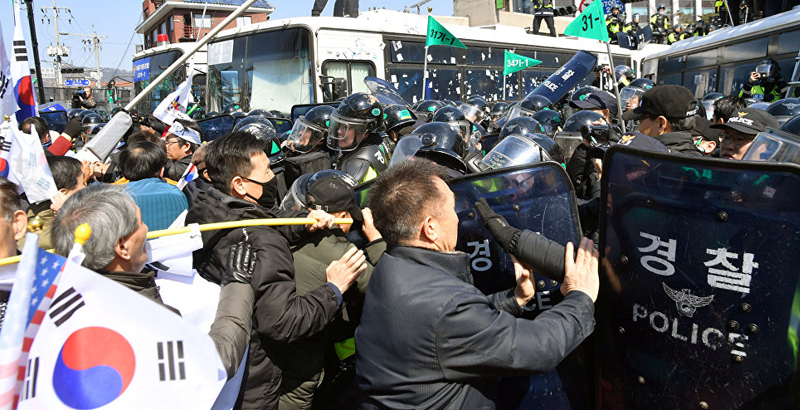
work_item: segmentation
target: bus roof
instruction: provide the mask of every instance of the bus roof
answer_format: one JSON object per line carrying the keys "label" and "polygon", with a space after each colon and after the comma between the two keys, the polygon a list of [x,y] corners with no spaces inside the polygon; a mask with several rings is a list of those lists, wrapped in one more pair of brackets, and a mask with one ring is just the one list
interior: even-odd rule
{"label": "bus roof", "polygon": [[[361,13],[358,18],[320,17],[301,17],[273,20],[241,27],[232,28],[221,32],[214,41],[225,40],[235,36],[292,27],[305,26],[315,33],[321,30],[332,30],[402,35],[425,36],[427,29],[427,15],[420,15],[389,10],[375,10]],[[468,27],[468,18],[436,16],[437,21],[445,25],[447,29],[461,40],[473,42],[480,41],[488,46],[508,44],[551,48],[555,49],[584,50],[599,54],[607,52],[604,43],[592,40],[569,37],[552,38],[548,36],[528,34],[523,28],[501,25],[474,27]],[[636,52],[613,45],[611,49],[614,54],[625,55],[637,54]],[[655,45],[649,45],[644,49],[661,48]]]}
{"label": "bus roof", "polygon": [[766,33],[784,29],[800,28],[800,7],[795,7],[794,9],[738,26],[716,30],[707,35],[677,42],[667,49],[647,56],[646,58],[658,58],[676,55],[682,55],[688,52],[697,52],[706,49],[715,49],[726,43],[739,42],[743,40],[761,38]]}

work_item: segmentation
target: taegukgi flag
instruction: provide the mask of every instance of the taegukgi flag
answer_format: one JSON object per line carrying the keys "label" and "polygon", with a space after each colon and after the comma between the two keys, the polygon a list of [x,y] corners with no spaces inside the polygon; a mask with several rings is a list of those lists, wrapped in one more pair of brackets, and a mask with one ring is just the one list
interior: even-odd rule
{"label": "taegukgi flag", "polygon": [[194,72],[194,63],[191,59],[188,70],[189,74],[186,80],[182,83],[159,104],[153,112],[154,116],[166,124],[171,125],[178,119],[187,120],[191,121],[191,118],[186,114],[189,103],[194,101],[191,91]]}
{"label": "taegukgi flag", "polygon": [[210,409],[227,378],[212,339],[173,312],[109,279],[71,263],[62,272],[57,291],[31,348],[25,373],[28,385],[36,385],[35,389],[22,389],[18,409],[26,409],[206,409]]}
{"label": "taegukgi flag", "polygon": [[16,113],[16,118],[18,123],[29,117],[38,115],[37,105],[35,99],[29,65],[22,23],[20,17],[20,10],[18,1],[13,1],[13,9],[15,21],[15,25],[13,39],[13,57],[11,69],[11,75],[14,84],[13,86],[17,104],[19,109]]}

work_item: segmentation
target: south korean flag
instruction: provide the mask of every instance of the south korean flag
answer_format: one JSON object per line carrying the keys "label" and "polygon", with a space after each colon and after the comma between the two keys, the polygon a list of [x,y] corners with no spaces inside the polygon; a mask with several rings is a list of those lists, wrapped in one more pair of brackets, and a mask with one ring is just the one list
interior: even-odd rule
{"label": "south korean flag", "polygon": [[211,338],[173,312],[111,280],[79,266],[70,263],[64,270],[52,303],[32,345],[25,374],[25,386],[20,396],[19,409],[176,409],[181,408],[210,409],[226,380],[226,373]]}

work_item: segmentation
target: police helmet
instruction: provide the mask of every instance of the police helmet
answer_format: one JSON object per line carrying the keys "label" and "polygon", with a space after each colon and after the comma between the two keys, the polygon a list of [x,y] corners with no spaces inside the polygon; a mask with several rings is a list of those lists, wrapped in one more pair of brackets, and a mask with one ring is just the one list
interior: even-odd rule
{"label": "police helmet", "polygon": [[68,116],[69,120],[71,120],[76,117],[81,117],[82,119],[81,115],[84,111],[88,111],[87,110],[81,109],[73,109],[68,112]]}
{"label": "police helmet", "polygon": [[211,118],[220,115],[221,114],[215,111],[209,111],[206,115],[207,118]]}
{"label": "police helmet", "polygon": [[782,99],[772,103],[767,107],[765,111],[774,116],[777,121],[782,125],[800,113],[800,100],[796,98],[788,98],[786,99]]}
{"label": "police helmet", "polygon": [[640,78],[632,81],[629,85],[622,88],[619,93],[621,102],[624,110],[632,109],[638,107],[644,93],[655,85],[653,81],[645,78]]}
{"label": "police helmet", "polygon": [[505,102],[496,102],[492,107],[491,116],[492,114],[492,120],[495,121],[505,116],[509,109],[509,104]]}
{"label": "police helmet", "polygon": [[537,112],[543,110],[554,110],[555,108],[551,101],[546,97],[538,95],[532,95],[534,96],[529,96],[520,101],[517,105],[510,109],[507,115],[508,120],[522,116],[531,117]]}
{"label": "police helmet", "polygon": [[352,188],[357,185],[354,179],[348,174],[342,171],[336,170],[324,170],[314,173],[310,173],[304,174],[297,178],[287,192],[281,203],[280,208],[284,210],[306,210],[309,206],[307,194],[309,190],[315,183],[332,179],[338,179],[344,182]]}
{"label": "police helmet", "polygon": [[267,120],[258,116],[244,118],[235,125],[232,131],[235,132],[239,131],[246,132],[260,139],[267,141],[267,146],[265,152],[269,158],[272,165],[279,163],[285,158],[280,149],[280,141],[274,128],[271,123]]}
{"label": "police helmet", "polygon": [[748,105],[748,108],[758,109],[762,110],[766,110],[769,106],[771,103],[758,100],[754,99],[745,99]]}
{"label": "police helmet", "polygon": [[264,118],[268,118],[272,117],[271,113],[267,110],[263,109],[254,109],[247,113],[247,116],[259,116]]}
{"label": "police helmet", "polygon": [[516,117],[506,122],[502,128],[499,135],[498,141],[502,141],[506,137],[510,135],[520,135],[525,136],[535,134],[539,134],[544,131],[538,121],[530,117]]}
{"label": "police helmet", "polygon": [[622,75],[623,76],[624,75],[628,81],[630,81],[634,78],[634,74],[632,69],[629,67],[625,65],[617,65],[614,70],[615,72],[615,76],[617,81],[619,81]]}
{"label": "police helmet", "polygon": [[552,138],[556,132],[560,130],[564,123],[563,118],[557,111],[549,110],[544,110],[536,113],[532,118],[538,121],[544,133]]}
{"label": "police helmet", "polygon": [[793,134],[800,138],[800,114],[788,120],[781,125],[780,130],[788,132]]}
{"label": "police helmet", "polygon": [[103,117],[99,114],[86,110],[87,114],[83,118],[81,121],[82,125],[82,130],[83,134],[90,135],[100,130],[95,130],[98,126],[106,124],[106,122]]}
{"label": "police helmet", "polygon": [[415,115],[407,106],[396,104],[392,104],[384,106],[384,127],[386,131],[392,130],[396,131],[416,123],[417,119]]}
{"label": "police helmet", "polygon": [[467,172],[467,167],[463,159],[468,151],[467,145],[456,129],[449,124],[441,122],[432,122],[421,126],[412,133],[402,138],[420,138],[422,145],[417,152],[416,156],[428,159],[441,165],[459,172],[463,174]]}
{"label": "police helmet", "polygon": [[572,94],[570,98],[571,101],[577,101],[582,100],[589,94],[598,92],[602,90],[600,88],[592,86],[585,86],[576,89]]}
{"label": "police helmet", "polygon": [[229,114],[229,115],[235,119],[246,117],[246,116],[247,115],[240,111],[236,111]]}
{"label": "police helmet", "polygon": [[467,100],[467,104],[469,104],[477,107],[485,114],[484,118],[488,118],[491,114],[491,109],[488,103],[483,96],[472,96]]}
{"label": "police helmet", "polygon": [[223,110],[223,114],[231,114],[235,112],[242,112],[241,106],[239,104],[233,103],[234,104],[229,104],[224,107]]}
{"label": "police helmet", "polygon": [[305,115],[300,117],[294,124],[292,129],[289,133],[286,146],[289,150],[299,153],[308,153],[321,144],[325,142],[330,124],[331,114],[336,110],[332,107],[327,105],[322,105],[311,108]]}
{"label": "police helmet", "polygon": [[367,93],[357,92],[345,98],[331,115],[327,141],[328,147],[334,150],[349,151],[356,149],[363,140],[371,133],[379,131],[383,125],[383,106],[375,96]]}
{"label": "police helmet", "polygon": [[593,111],[583,110],[584,111],[579,111],[570,116],[565,122],[562,132],[565,133],[576,134],[580,135],[582,127],[590,125],[599,122],[606,123],[606,121],[602,114]]}
{"label": "police helmet", "polygon": [[267,112],[269,112],[272,118],[287,118],[285,114],[282,112],[278,110],[270,110]]}
{"label": "police helmet", "polygon": [[414,105],[412,108],[415,111],[416,117],[426,122],[432,121],[433,114],[439,109],[445,107],[445,105],[443,102],[436,100],[422,100]]}
{"label": "police helmet", "polygon": [[724,97],[724,94],[716,92],[712,92],[707,94],[702,98],[698,107],[702,105],[705,109],[706,117],[709,121],[713,119],[714,111],[714,103],[718,100]]}
{"label": "police helmet", "polygon": [[561,164],[565,163],[563,151],[554,141],[545,135],[539,134],[531,134],[525,135],[515,134],[511,134],[495,145],[490,152],[488,152],[481,162],[485,166],[492,169],[496,169],[519,165],[537,163],[545,161],[555,161]]}
{"label": "police helmet", "polygon": [[632,22],[637,23],[639,22],[641,17],[639,13],[634,13],[632,16]]}
{"label": "police helmet", "polygon": [[666,8],[665,4],[661,3],[660,3],[657,8],[657,10],[666,10]]}
{"label": "police helmet", "polygon": [[759,74],[763,77],[776,78],[780,77],[780,67],[775,60],[771,59],[765,59],[758,64],[755,69],[755,72]]}

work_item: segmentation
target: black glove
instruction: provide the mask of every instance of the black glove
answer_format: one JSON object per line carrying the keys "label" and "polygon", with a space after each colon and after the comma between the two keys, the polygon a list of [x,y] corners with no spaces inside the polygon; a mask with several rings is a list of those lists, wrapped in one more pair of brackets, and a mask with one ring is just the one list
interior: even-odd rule
{"label": "black glove", "polygon": [[64,129],[63,133],[68,135],[69,137],[73,138],[77,137],[80,133],[82,129],[82,123],[80,117],[76,116],[67,123]]}
{"label": "black glove", "polygon": [[494,212],[483,197],[479,201],[474,204],[478,212],[484,221],[485,225],[493,235],[495,239],[503,248],[508,254],[515,254],[516,250],[516,242],[521,231],[514,227],[510,226],[504,217]]}
{"label": "black glove", "polygon": [[227,259],[226,269],[221,278],[221,286],[224,287],[229,283],[234,282],[250,284],[257,260],[256,251],[252,250],[251,246],[247,241],[243,241],[231,246]]}

